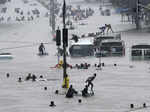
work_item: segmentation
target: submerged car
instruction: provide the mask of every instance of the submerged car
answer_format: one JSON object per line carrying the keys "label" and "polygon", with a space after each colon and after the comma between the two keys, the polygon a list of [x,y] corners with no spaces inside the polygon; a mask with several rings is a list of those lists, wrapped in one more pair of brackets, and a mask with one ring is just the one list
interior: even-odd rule
{"label": "submerged car", "polygon": [[12,59],[13,57],[11,53],[0,53],[0,59]]}

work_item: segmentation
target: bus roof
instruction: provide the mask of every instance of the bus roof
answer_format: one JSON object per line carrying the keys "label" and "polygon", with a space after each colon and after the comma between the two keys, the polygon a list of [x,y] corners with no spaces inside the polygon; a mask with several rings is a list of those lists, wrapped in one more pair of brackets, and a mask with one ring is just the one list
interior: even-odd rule
{"label": "bus roof", "polygon": [[95,38],[91,37],[89,38],[82,38],[78,40],[80,41],[76,42],[72,42],[71,45],[93,45],[93,39]]}
{"label": "bus roof", "polygon": [[119,33],[110,33],[112,34],[103,35],[99,35],[95,38],[102,38],[106,39],[104,38],[109,39],[114,39],[112,38],[116,39],[120,39],[121,41],[121,34]]}
{"label": "bus roof", "polygon": [[150,49],[150,45],[148,44],[140,44],[138,45],[134,45],[133,44],[132,49]]}
{"label": "bus roof", "polygon": [[117,42],[125,42],[122,40],[110,39],[108,40],[102,40],[102,43],[106,43]]}

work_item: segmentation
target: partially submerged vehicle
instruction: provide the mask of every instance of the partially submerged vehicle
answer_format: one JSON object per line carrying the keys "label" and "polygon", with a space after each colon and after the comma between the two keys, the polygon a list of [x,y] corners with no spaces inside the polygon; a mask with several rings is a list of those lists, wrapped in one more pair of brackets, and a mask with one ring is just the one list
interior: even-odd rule
{"label": "partially submerged vehicle", "polygon": [[111,40],[103,40],[100,45],[99,48],[98,52],[96,53],[96,57],[100,57],[115,56],[124,56],[125,54],[125,44],[123,40],[109,39]]}
{"label": "partially submerged vehicle", "polygon": [[150,60],[150,45],[148,44],[140,44],[136,45],[133,45],[131,48],[131,59],[134,60]]}
{"label": "partially submerged vehicle", "polygon": [[77,41],[79,42],[74,42],[73,40],[70,44],[69,51],[70,56],[73,57],[81,57],[90,56],[94,56],[94,46],[93,42],[94,38],[92,37],[88,37],[90,38],[82,38]]}
{"label": "partially submerged vehicle", "polygon": [[0,59],[13,59],[13,57],[11,53],[0,53]]}
{"label": "partially submerged vehicle", "polygon": [[121,40],[121,34],[119,33],[115,34],[107,35],[100,35],[94,38],[94,45],[97,47],[99,47],[101,42],[104,40],[114,39],[119,40]]}

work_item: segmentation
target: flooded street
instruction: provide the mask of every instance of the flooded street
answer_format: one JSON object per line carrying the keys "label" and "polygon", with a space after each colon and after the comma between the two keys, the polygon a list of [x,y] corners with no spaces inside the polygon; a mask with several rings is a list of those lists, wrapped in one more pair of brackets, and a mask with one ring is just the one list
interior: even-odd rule
{"label": "flooded street", "polygon": [[[97,70],[94,66],[95,63],[99,64],[99,58],[94,57],[90,57],[72,58],[69,55],[67,58],[67,62],[73,66],[76,64],[87,63],[91,65],[88,69],[78,69],[76,68],[72,69],[68,68],[67,72],[70,78],[70,82],[79,93],[81,93],[81,91],[84,87],[86,78],[96,72],[97,76],[93,82],[95,95],[86,99],[81,96],[74,96],[74,98],[70,99],[65,98],[65,95],[56,95],[54,91],[58,90],[61,92],[67,91],[61,88],[63,80],[63,69],[53,68],[57,63],[57,47],[55,41],[52,40],[51,29],[49,25],[49,18],[42,16],[32,21],[26,22],[16,22],[9,24],[1,24],[0,29],[0,52],[7,52],[12,53],[13,59],[0,59],[0,111],[3,112],[130,112],[130,104],[133,103],[137,107],[141,106],[145,101],[147,105],[150,105],[149,92],[150,94],[150,78],[149,76],[150,72],[150,68],[149,61],[131,61],[130,53],[132,45],[140,43],[145,43],[150,44],[150,36],[149,32],[130,30],[136,27],[128,22],[123,24],[120,20],[120,16],[114,13],[110,16],[101,16],[98,9],[98,5],[91,5],[87,4],[95,11],[94,15],[83,21],[88,24],[84,26],[79,25],[79,23],[75,23],[76,29],[71,31],[69,29],[69,36],[73,33],[80,35],[84,33],[93,32],[98,31],[98,27],[103,25],[107,23],[111,24],[114,31],[117,32],[121,32],[121,37],[125,42],[125,56],[121,57],[102,57],[101,62],[106,64],[102,68],[102,70]],[[45,48],[49,55],[43,56],[38,56],[38,48],[41,43],[45,43]],[[34,82],[32,81],[25,81],[25,77],[29,74],[27,73],[31,73],[36,75],[38,80]],[[49,107],[50,101],[54,101],[57,107]],[[149,110],[149,108],[143,109],[135,111],[136,112],[145,112]],[[40,81],[40,75],[42,75],[46,81]],[[41,9],[44,16],[44,14],[48,11],[45,9]],[[18,77],[22,77],[22,82],[18,82]],[[10,73],[10,78],[6,77],[6,73]],[[82,103],[77,102],[81,98]],[[44,87],[47,87],[47,90],[44,90]],[[61,26],[62,23],[57,23]],[[110,9],[114,12],[113,8]]]}

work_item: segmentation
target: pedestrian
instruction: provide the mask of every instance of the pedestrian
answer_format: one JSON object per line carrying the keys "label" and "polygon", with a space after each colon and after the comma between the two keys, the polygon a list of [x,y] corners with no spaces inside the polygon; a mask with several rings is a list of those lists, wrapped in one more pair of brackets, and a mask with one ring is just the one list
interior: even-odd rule
{"label": "pedestrian", "polygon": [[88,87],[91,86],[91,92],[94,93],[93,89],[93,85],[94,86],[92,82],[95,78],[96,77],[96,73],[94,73],[93,76],[86,78],[88,79],[84,82],[86,82]]}
{"label": "pedestrian", "polygon": [[88,86],[86,84],[85,87],[82,91],[82,96],[84,97],[88,97],[89,95],[88,90]]}
{"label": "pedestrian", "polygon": [[24,79],[27,81],[31,79],[32,79],[31,73],[28,73],[28,76]]}
{"label": "pedestrian", "polygon": [[20,76],[18,79],[18,82],[22,82],[22,78]]}
{"label": "pedestrian", "polygon": [[101,26],[103,27],[99,27],[100,31],[100,33],[104,35],[105,34],[106,26]]}
{"label": "pedestrian", "polygon": [[39,47],[39,53],[42,55],[44,55],[45,49],[44,44],[42,42]]}
{"label": "pedestrian", "polygon": [[73,42],[78,42],[79,38],[77,35],[73,34],[72,35],[72,39],[70,39],[75,41]]}
{"label": "pedestrian", "polygon": [[32,77],[32,81],[36,81],[37,78],[33,73]]}
{"label": "pedestrian", "polygon": [[106,30],[107,28],[107,34],[110,29],[113,34],[114,32],[112,29],[111,24],[105,24]]}
{"label": "pedestrian", "polygon": [[8,74],[7,72],[6,77],[9,78],[10,76],[9,72]]}
{"label": "pedestrian", "polygon": [[74,89],[72,85],[71,84],[67,92],[66,97],[67,98],[73,98],[74,94],[78,94],[78,92]]}
{"label": "pedestrian", "polygon": [[49,106],[51,107],[55,107],[56,106],[54,102],[55,101],[51,101]]}
{"label": "pedestrian", "polygon": [[69,88],[69,80],[70,80],[68,75],[66,73],[66,75],[63,81],[62,88]]}

